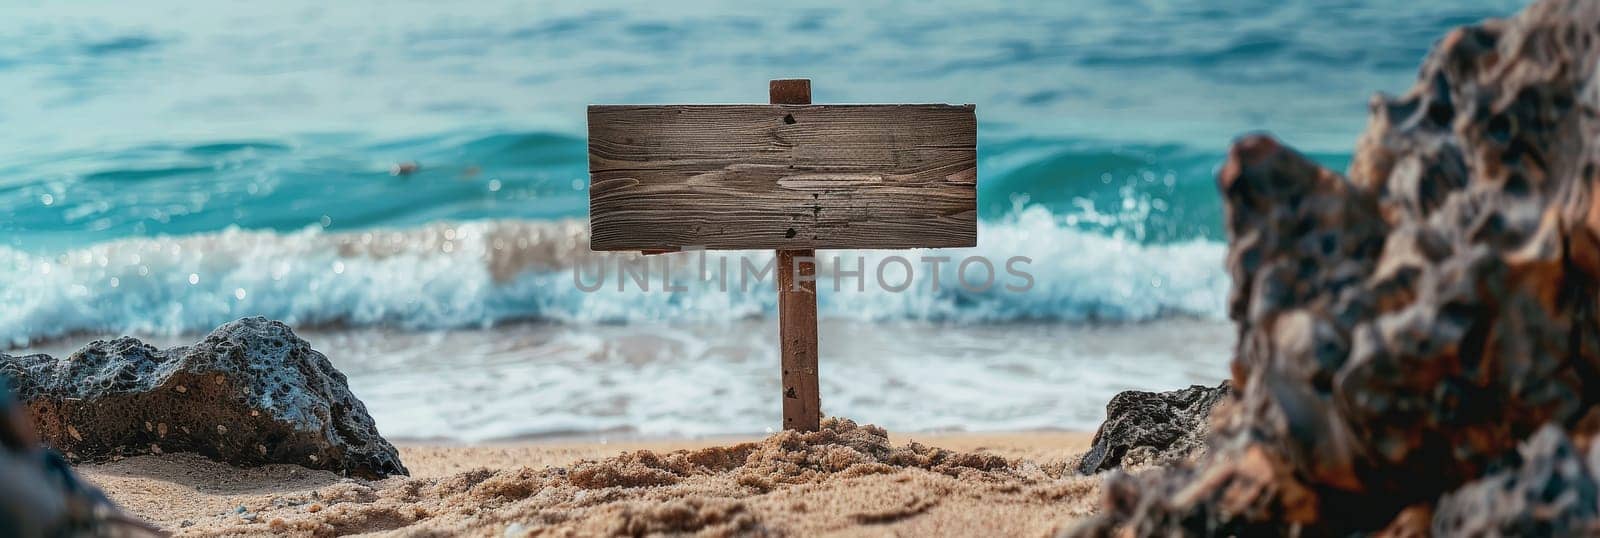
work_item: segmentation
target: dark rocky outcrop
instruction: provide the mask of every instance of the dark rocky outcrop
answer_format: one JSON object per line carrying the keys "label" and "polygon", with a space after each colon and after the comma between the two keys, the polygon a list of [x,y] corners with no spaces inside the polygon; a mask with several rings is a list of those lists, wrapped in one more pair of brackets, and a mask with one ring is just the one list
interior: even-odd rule
{"label": "dark rocky outcrop", "polygon": [[63,536],[155,536],[160,534],[154,527],[121,512],[101,492],[78,477],[56,453],[42,446],[24,409],[13,397],[4,376],[0,376],[0,536],[23,538]]}
{"label": "dark rocky outcrop", "polygon": [[[1076,534],[1201,535],[1342,535],[1376,531],[1393,525],[1415,529],[1439,506],[1440,528],[1481,490],[1469,488],[1439,504],[1441,496],[1515,463],[1518,445],[1546,426],[1569,433],[1578,447],[1590,444],[1600,396],[1600,128],[1600,1],[1543,0],[1516,17],[1455,30],[1437,43],[1409,94],[1374,98],[1370,123],[1345,179],[1263,135],[1237,140],[1217,179],[1226,203],[1227,263],[1233,282],[1228,311],[1239,331],[1232,371],[1235,396],[1214,419],[1208,454],[1195,463],[1137,476],[1115,473],[1106,481],[1103,511]],[[1580,528],[1594,517],[1572,511],[1563,528]]]}
{"label": "dark rocky outcrop", "polygon": [[1214,405],[1230,393],[1229,383],[1225,381],[1216,387],[1194,385],[1184,389],[1165,392],[1125,391],[1114,396],[1106,407],[1106,419],[1096,432],[1090,449],[1078,463],[1078,471],[1085,475],[1129,465],[1164,465],[1188,459],[1203,451],[1205,437],[1209,430],[1209,417]]}
{"label": "dark rocky outcrop", "polygon": [[1600,536],[1600,471],[1600,445],[1590,445],[1586,458],[1559,427],[1546,426],[1524,443],[1514,461],[1505,469],[1493,472],[1456,490],[1440,500],[1432,518],[1432,533],[1437,536]]}
{"label": "dark rocky outcrop", "polygon": [[160,350],[129,337],[92,343],[62,360],[43,355],[15,357],[0,355],[0,373],[13,378],[42,438],[74,461],[102,461],[121,456],[188,451],[237,465],[291,463],[367,479],[407,473],[393,446],[380,436],[363,404],[350,392],[344,375],[284,324],[258,317],[238,320],[221,326],[194,346]]}

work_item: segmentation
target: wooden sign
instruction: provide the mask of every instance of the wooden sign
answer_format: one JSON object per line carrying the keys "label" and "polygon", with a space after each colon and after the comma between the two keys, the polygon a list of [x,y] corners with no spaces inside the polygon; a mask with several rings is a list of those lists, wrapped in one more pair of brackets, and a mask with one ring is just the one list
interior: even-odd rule
{"label": "wooden sign", "polygon": [[590,106],[588,114],[589,130],[591,248],[595,250],[677,250],[688,246],[715,249],[770,249],[968,247],[976,244],[976,121],[973,106],[931,105],[771,105]]}
{"label": "wooden sign", "polygon": [[805,431],[818,430],[821,416],[817,361],[817,318],[814,249],[971,247],[976,245],[976,117],[972,105],[811,105],[810,80],[771,80],[768,105],[589,106],[590,214],[591,250],[666,252],[692,247],[710,249],[776,249],[784,428]]}

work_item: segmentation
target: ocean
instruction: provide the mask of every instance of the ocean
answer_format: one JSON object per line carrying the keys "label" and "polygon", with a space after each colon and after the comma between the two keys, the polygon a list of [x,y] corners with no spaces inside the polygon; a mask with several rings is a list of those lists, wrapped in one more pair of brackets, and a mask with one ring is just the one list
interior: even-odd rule
{"label": "ocean", "polygon": [[765,103],[767,79],[810,77],[816,103],[972,103],[979,116],[979,246],[968,250],[840,252],[841,257],[1028,256],[1035,285],[1025,293],[932,286],[925,273],[906,291],[824,289],[820,297],[824,411],[903,431],[1093,429],[1109,396],[1126,389],[1161,390],[1225,379],[1233,332],[1221,310],[1230,284],[1221,266],[1225,247],[1214,175],[1232,137],[1267,130],[1331,168],[1344,169],[1373,91],[1404,92],[1430,45],[1452,27],[1512,13],[1526,2],[1232,1],[815,2],[807,4],[697,0],[634,5],[629,2],[316,2],[278,2],[7,3],[0,15],[0,350],[65,352],[97,337],[132,334],[165,344],[184,343],[228,320],[256,314],[286,321],[340,366],[387,436],[472,441],[548,435],[706,435],[758,433],[778,425],[775,295],[770,288],[728,290],[679,270],[687,291],[580,290],[573,268],[621,257],[588,253],[584,107],[592,103]]}

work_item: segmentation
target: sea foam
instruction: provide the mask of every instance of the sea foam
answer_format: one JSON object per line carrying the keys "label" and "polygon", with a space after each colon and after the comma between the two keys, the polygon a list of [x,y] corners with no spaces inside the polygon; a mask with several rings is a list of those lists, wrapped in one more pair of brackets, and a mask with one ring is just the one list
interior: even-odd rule
{"label": "sea foam", "polygon": [[[580,221],[483,220],[435,223],[410,229],[333,233],[314,226],[288,233],[233,229],[187,236],[118,239],[47,256],[0,248],[0,342],[15,346],[75,334],[125,333],[163,335],[202,332],[241,316],[262,315],[303,327],[384,325],[410,329],[484,327],[519,320],[595,323],[661,320],[720,321],[762,316],[775,310],[774,279],[742,286],[699,271],[700,252],[647,257],[634,253],[596,253],[588,251],[586,226]],[[974,248],[896,251],[821,251],[820,274],[831,275],[835,255],[849,271],[861,262],[867,269],[865,291],[852,279],[820,281],[819,307],[824,318],[998,322],[1022,320],[1137,321],[1172,316],[1219,317],[1228,282],[1221,270],[1222,244],[1203,240],[1147,245],[1075,227],[1040,206],[980,226],[980,246]],[[978,292],[958,284],[958,261],[978,255],[991,261],[997,271],[996,286]],[[895,293],[876,284],[874,270],[889,255],[912,261],[916,273],[908,289]],[[706,254],[707,265],[739,267],[743,258],[760,267],[771,261],[770,251],[720,251]],[[648,292],[629,279],[619,291],[616,265],[641,262],[650,266]],[[1005,272],[1006,260],[1024,256],[1032,261],[1014,266],[1032,277],[1031,289],[1014,291],[1023,281]],[[941,264],[937,290],[923,257],[949,257],[954,261]],[[577,283],[592,285],[600,267],[609,267],[610,279],[599,290],[585,291]],[[896,285],[906,279],[899,269],[889,269],[887,280]],[[682,291],[664,291],[663,278]],[[983,275],[966,277],[974,289]],[[670,276],[661,276],[663,263],[671,264]]]}

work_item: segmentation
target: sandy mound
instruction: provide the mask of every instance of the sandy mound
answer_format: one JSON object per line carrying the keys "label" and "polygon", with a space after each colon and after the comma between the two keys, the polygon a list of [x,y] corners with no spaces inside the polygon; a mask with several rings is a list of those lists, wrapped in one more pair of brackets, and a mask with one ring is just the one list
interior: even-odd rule
{"label": "sandy mound", "polygon": [[[208,514],[181,522],[162,521],[164,526],[186,536],[220,536],[283,533],[324,536],[360,533],[416,535],[525,536],[695,534],[712,536],[818,534],[1050,535],[1091,511],[1099,478],[1073,476],[1068,459],[1036,461],[1007,458],[987,451],[957,452],[912,442],[895,446],[882,428],[829,418],[821,431],[812,433],[780,432],[757,442],[673,452],[634,451],[608,458],[580,460],[567,466],[479,468],[428,477],[359,481],[286,465],[238,470],[191,456],[166,456],[153,471],[141,462],[142,477],[105,467],[85,473],[111,491],[144,491],[152,503],[173,502],[186,487],[209,495],[191,513]],[[125,497],[118,500],[135,513],[156,514],[172,511]],[[168,480],[150,480],[149,473],[169,476]]]}

